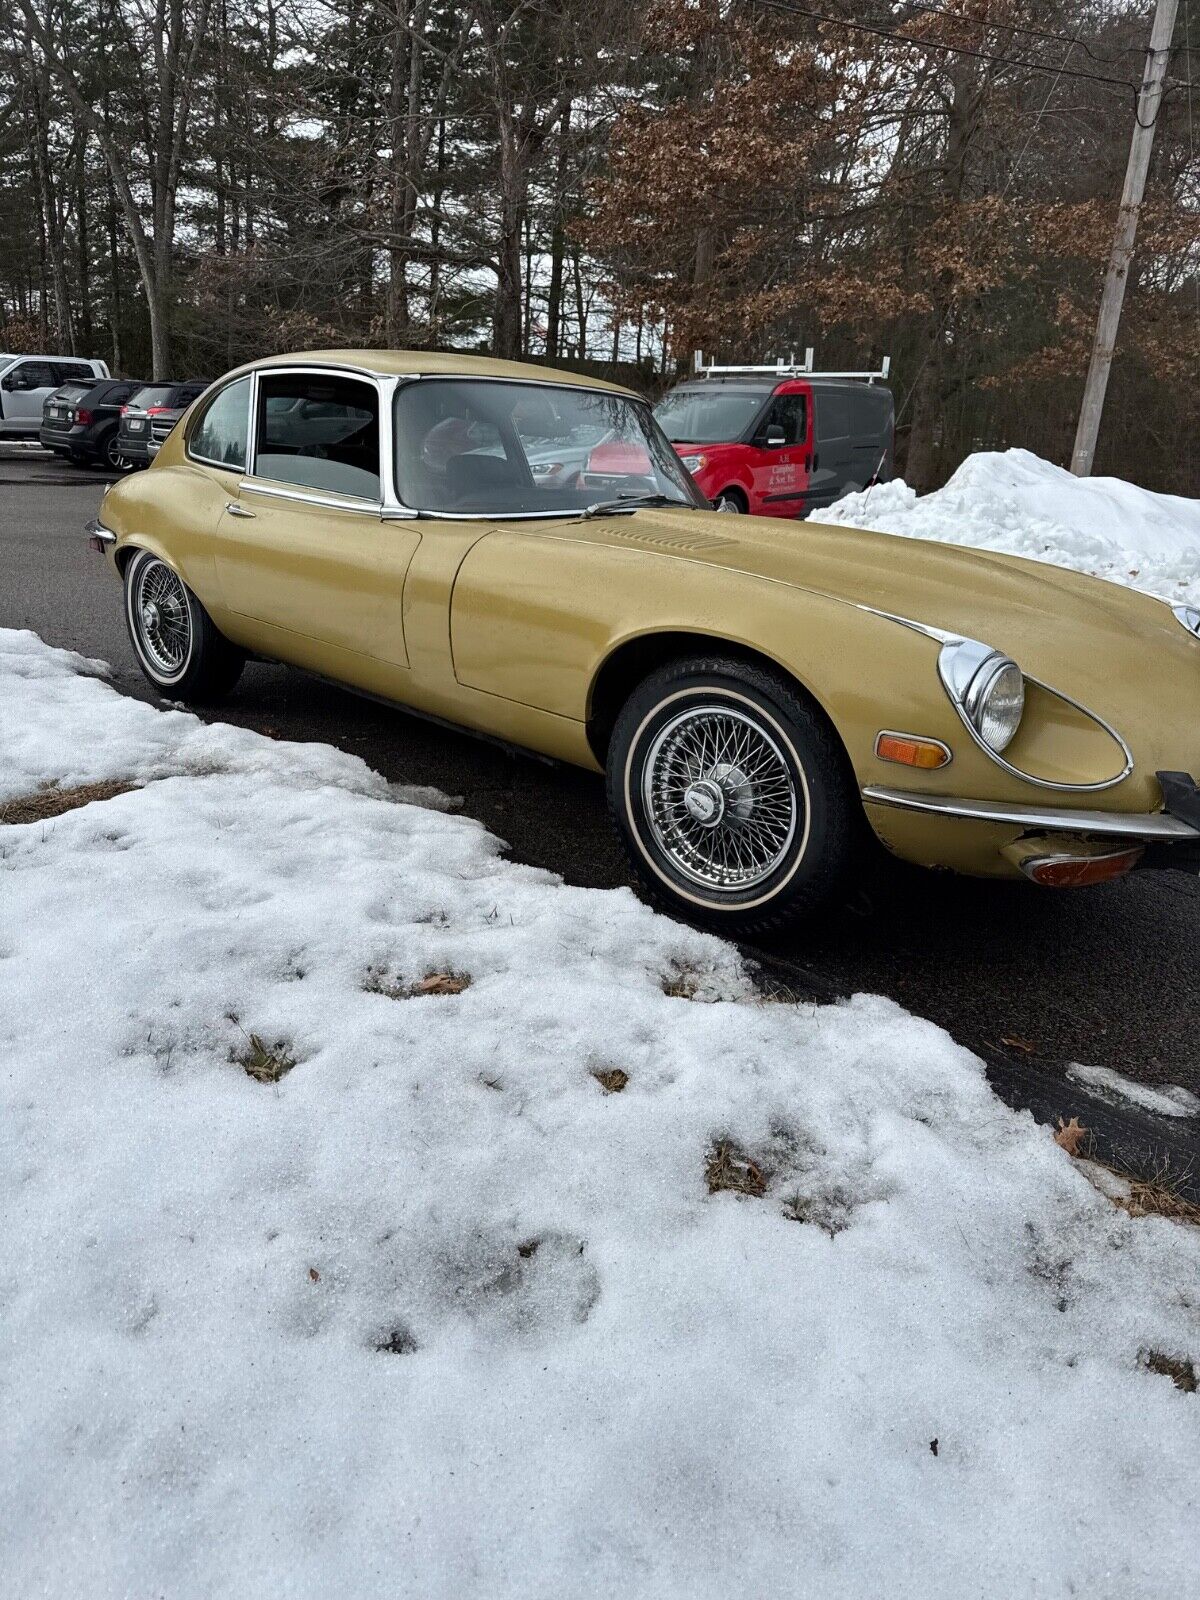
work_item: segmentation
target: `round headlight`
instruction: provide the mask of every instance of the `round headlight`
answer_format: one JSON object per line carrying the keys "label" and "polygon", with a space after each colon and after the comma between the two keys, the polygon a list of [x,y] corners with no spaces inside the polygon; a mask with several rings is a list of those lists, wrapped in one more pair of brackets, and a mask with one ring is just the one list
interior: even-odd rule
{"label": "round headlight", "polygon": [[1024,677],[1016,663],[1001,652],[976,640],[951,638],[943,645],[938,664],[943,685],[964,720],[985,748],[998,755],[1008,746],[1017,732],[1024,710]]}
{"label": "round headlight", "polygon": [[1013,661],[1001,658],[988,674],[978,693],[970,696],[975,702],[969,713],[981,738],[993,751],[1001,752],[1010,744],[1019,727],[1024,709],[1024,681],[1022,673]]}

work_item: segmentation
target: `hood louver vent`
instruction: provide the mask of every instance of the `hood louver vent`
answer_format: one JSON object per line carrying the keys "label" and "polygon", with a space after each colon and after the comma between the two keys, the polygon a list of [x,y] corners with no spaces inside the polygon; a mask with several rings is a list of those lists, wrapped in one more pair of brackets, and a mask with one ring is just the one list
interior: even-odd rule
{"label": "hood louver vent", "polygon": [[607,530],[612,537],[634,544],[651,546],[681,552],[709,551],[729,547],[734,541],[704,534],[670,533],[653,533],[643,529],[614,527]]}

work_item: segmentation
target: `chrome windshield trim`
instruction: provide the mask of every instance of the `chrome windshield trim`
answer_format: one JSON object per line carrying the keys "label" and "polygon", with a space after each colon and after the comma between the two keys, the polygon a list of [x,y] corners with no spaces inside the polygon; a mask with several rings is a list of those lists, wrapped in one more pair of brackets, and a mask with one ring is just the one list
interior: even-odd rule
{"label": "chrome windshield trim", "polygon": [[331,494],[284,486],[273,480],[269,481],[251,477],[244,477],[238,486],[239,491],[331,509],[363,513],[379,518],[383,509],[381,502],[363,499],[339,498]]}
{"label": "chrome windshield trim", "polygon": [[862,799],[867,803],[963,820],[1019,825],[1025,829],[1180,842],[1200,840],[1200,831],[1181,819],[1166,813],[1121,813],[1080,809],[1057,809],[918,793],[870,785],[862,789]]}

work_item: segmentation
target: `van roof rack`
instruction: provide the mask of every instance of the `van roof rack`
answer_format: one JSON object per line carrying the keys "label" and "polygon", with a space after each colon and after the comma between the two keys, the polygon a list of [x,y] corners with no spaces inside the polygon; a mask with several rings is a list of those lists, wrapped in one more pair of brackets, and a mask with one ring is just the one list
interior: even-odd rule
{"label": "van roof rack", "polygon": [[864,380],[869,383],[889,377],[891,357],[883,356],[880,369],[868,371],[815,371],[814,366],[814,347],[807,347],[803,363],[797,363],[794,352],[786,361],[781,357],[773,364],[751,365],[726,365],[706,364],[703,353],[698,350],[694,352],[693,369],[695,375],[704,377],[732,375],[772,375],[777,378],[798,377],[810,377]]}

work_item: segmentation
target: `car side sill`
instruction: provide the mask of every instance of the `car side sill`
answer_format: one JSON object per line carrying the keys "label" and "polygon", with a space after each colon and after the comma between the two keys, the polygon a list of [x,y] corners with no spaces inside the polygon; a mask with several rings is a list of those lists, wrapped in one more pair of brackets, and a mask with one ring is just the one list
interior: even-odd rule
{"label": "car side sill", "polygon": [[1166,813],[1124,814],[1106,811],[1079,809],[1056,809],[915,793],[869,785],[862,789],[863,802],[952,818],[1006,824],[1016,824],[1031,830],[1081,833],[1165,842],[1200,842],[1200,831],[1181,819]]}

